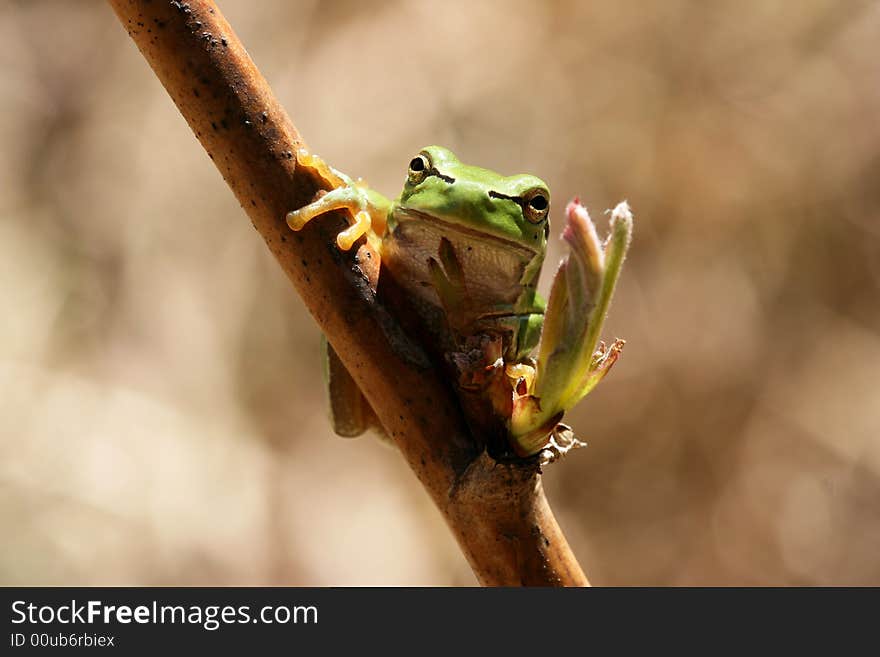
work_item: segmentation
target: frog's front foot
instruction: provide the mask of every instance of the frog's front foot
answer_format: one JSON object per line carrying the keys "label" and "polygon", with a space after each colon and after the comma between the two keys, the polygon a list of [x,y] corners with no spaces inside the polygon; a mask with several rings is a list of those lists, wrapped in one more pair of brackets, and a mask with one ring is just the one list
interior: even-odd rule
{"label": "frog's front foot", "polygon": [[352,218],[351,226],[338,234],[336,239],[338,247],[345,251],[349,250],[358,239],[365,235],[384,232],[384,224],[385,220],[381,205],[361,180],[356,181],[339,171],[331,167],[319,157],[301,148],[297,153],[297,165],[311,170],[327,184],[333,187],[330,191],[323,193],[311,203],[299,209],[287,213],[286,220],[289,227],[295,231],[299,231],[310,221],[320,215],[336,210],[348,210]]}
{"label": "frog's front foot", "polygon": [[610,233],[604,244],[599,240],[596,229],[585,208],[575,199],[566,209],[567,221],[562,237],[570,244],[571,254],[561,263],[553,282],[545,316],[534,378],[514,400],[510,428],[515,450],[522,456],[533,455],[546,448],[557,457],[579,443],[565,425],[558,424],[564,414],[594,388],[617,360],[624,344],[623,340],[617,340],[608,347],[599,342],[599,335],[630,240],[632,228],[632,216],[626,202],[620,204],[611,212]]}

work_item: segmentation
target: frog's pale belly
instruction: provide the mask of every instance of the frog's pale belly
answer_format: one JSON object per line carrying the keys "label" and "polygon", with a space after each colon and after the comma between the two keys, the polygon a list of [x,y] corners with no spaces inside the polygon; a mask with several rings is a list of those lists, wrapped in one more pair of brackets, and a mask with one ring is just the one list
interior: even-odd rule
{"label": "frog's pale belly", "polygon": [[439,251],[442,238],[448,240],[463,271],[468,305],[484,309],[490,314],[502,312],[505,306],[511,310],[523,292],[523,278],[526,267],[535,257],[535,252],[514,241],[487,235],[476,230],[450,223],[413,211],[395,213],[396,225],[383,240],[382,259],[398,283],[421,300],[439,307],[441,303],[432,283],[429,265],[430,260],[440,261]]}

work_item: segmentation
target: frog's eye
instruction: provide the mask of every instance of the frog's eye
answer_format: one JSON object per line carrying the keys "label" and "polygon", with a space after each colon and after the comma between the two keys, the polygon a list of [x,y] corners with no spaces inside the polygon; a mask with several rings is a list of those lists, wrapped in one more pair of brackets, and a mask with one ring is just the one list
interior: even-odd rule
{"label": "frog's eye", "polygon": [[531,191],[523,196],[523,208],[526,219],[532,223],[540,223],[546,219],[549,209],[549,196],[546,190],[539,188]]}
{"label": "frog's eye", "polygon": [[427,156],[423,153],[420,153],[410,161],[408,172],[408,181],[413,184],[421,183],[428,175],[431,169],[431,163]]}

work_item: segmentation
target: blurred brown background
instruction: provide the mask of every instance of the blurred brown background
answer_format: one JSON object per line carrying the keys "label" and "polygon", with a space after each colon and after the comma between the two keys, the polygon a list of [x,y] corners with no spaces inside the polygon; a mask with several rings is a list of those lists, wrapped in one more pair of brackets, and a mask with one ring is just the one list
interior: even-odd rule
{"label": "blurred brown background", "polygon": [[[336,166],[395,196],[412,153],[430,142],[449,146],[464,160],[508,173],[535,172],[553,189],[557,228],[564,200],[579,194],[595,215],[626,197],[636,212],[635,238],[605,335],[626,337],[628,346],[612,374],[569,418],[590,446],[549,469],[544,484],[572,545],[595,584],[880,584],[880,46],[880,4],[827,0],[621,3],[605,2],[223,2],[221,7],[311,146]],[[232,195],[109,8],[103,2],[5,2],[0,9],[0,299],[0,503],[2,584],[474,584],[474,579],[433,505],[401,458],[374,441],[332,438],[325,420],[316,328]],[[555,239],[543,286],[563,250]]]}

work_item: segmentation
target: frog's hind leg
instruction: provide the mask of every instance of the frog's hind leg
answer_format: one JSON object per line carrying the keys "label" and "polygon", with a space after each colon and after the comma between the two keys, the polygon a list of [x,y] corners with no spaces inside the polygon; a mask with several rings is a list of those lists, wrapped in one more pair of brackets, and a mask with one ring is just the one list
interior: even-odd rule
{"label": "frog's hind leg", "polygon": [[350,438],[358,437],[369,430],[375,431],[383,442],[392,444],[373,409],[344,365],[326,339],[322,337],[322,349],[324,356],[324,366],[325,380],[328,397],[330,421],[335,433],[341,437]]}

